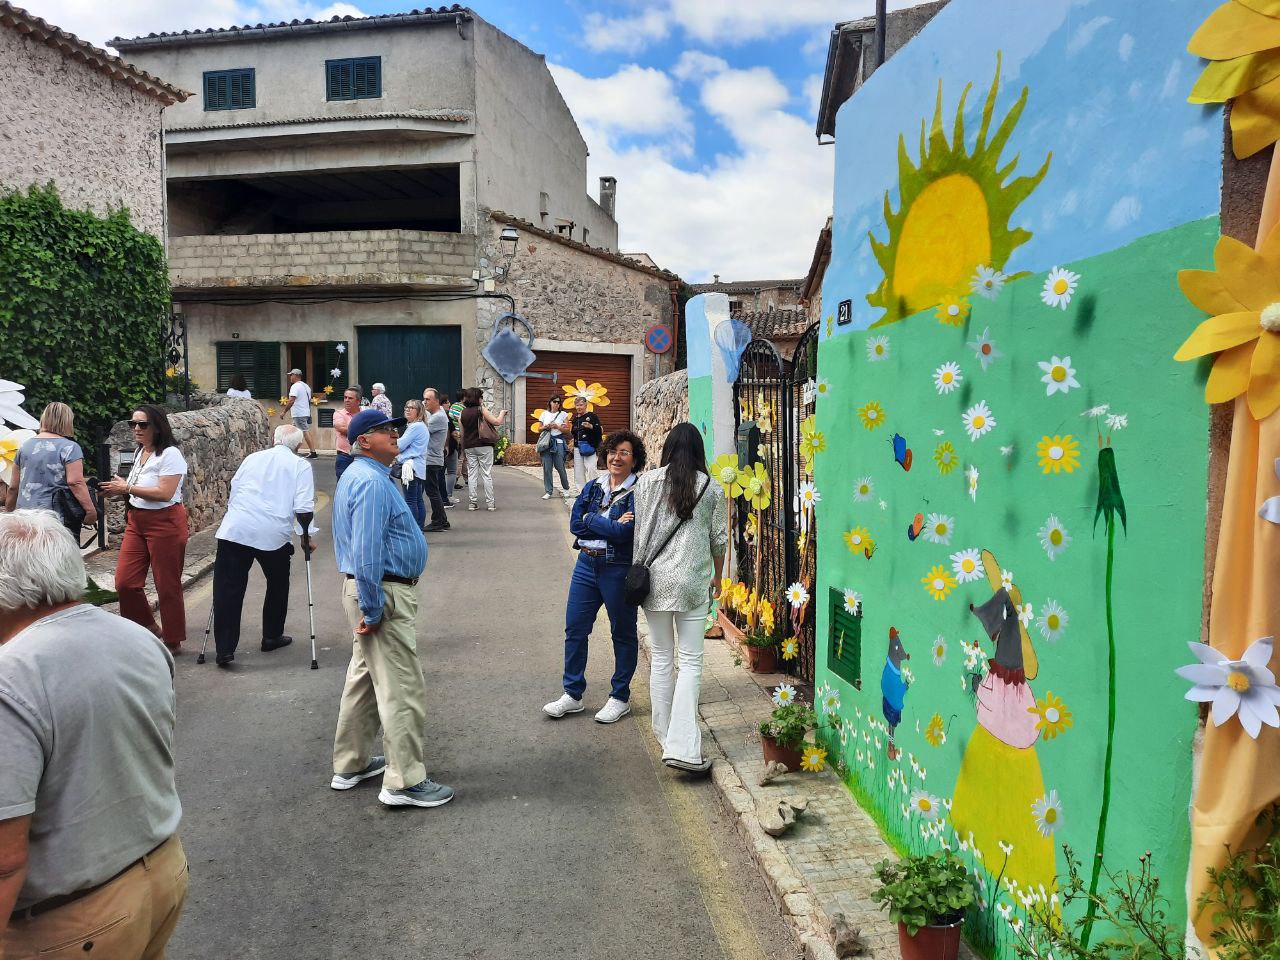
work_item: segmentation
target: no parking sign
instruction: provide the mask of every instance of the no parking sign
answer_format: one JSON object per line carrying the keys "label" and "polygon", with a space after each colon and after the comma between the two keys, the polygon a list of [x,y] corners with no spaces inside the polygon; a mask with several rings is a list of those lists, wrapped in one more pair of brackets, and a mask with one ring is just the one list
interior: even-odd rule
{"label": "no parking sign", "polygon": [[645,332],[645,347],[653,354],[664,354],[672,348],[674,342],[671,329],[666,325],[659,323],[655,323]]}

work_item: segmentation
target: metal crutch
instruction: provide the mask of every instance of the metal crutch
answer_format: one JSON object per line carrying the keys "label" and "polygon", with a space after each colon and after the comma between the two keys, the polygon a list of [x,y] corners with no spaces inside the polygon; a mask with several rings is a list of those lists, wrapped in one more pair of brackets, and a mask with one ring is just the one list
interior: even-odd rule
{"label": "metal crutch", "polygon": [[[311,556],[313,549],[307,527],[303,525],[303,533],[301,539],[301,543],[304,556],[306,571],[311,649],[311,670],[319,669],[316,652],[316,639],[314,619],[314,609],[311,567]],[[310,522],[310,515],[307,515],[307,522]]]}
{"label": "metal crutch", "polygon": [[201,650],[197,658],[197,664],[203,664],[207,661],[205,654],[214,618],[214,606],[211,598],[210,603],[210,609]]}

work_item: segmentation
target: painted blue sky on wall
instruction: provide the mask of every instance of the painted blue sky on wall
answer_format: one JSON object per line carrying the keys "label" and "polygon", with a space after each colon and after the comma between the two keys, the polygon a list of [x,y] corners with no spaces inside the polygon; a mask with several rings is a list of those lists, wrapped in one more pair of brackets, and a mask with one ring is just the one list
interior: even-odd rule
{"label": "painted blue sky on wall", "polygon": [[[1187,40],[1217,0],[1127,0],[1122,4],[1075,0],[953,0],[916,39],[889,61],[838,113],[833,254],[823,290],[827,313],[834,313],[839,300],[852,299],[854,322],[835,333],[867,328],[883,313],[865,300],[883,278],[866,236],[869,229],[885,240],[884,190],[898,206],[898,133],[905,135],[907,152],[918,163],[920,120],[932,118],[939,78],[943,78],[943,125],[948,134],[963,85],[972,82],[965,112],[968,147],[972,148],[999,51],[1003,76],[995,113],[997,123],[1015,103],[1025,85],[1030,91],[1025,111],[1002,155],[1003,165],[1021,156],[1012,177],[1033,175],[1050,151],[1053,155],[1046,178],[1015,212],[1010,225],[1031,231],[1032,238],[1014,250],[1004,272],[1036,271],[1125,245],[1139,237],[1216,213],[1219,200],[1222,125],[1221,110],[1189,105],[1185,100],[1201,62],[1184,50]],[[885,128],[885,118],[894,118],[900,129]]]}

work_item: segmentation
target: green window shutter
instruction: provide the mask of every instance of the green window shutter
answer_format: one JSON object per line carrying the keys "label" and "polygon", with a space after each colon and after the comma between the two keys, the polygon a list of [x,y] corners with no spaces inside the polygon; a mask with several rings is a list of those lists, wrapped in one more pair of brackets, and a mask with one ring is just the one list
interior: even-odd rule
{"label": "green window shutter", "polygon": [[230,386],[231,378],[238,372],[245,373],[241,361],[241,347],[245,345],[238,341],[216,342],[216,388],[218,392],[225,392]]}
{"label": "green window shutter", "polygon": [[256,77],[254,68],[236,68],[227,70],[207,71],[203,74],[205,102],[204,107],[205,111],[252,108],[256,106]]}
{"label": "green window shutter", "polygon": [[281,344],[274,342],[258,342],[251,345],[254,349],[251,387],[254,397],[269,402],[277,400],[282,394]]}
{"label": "green window shutter", "polygon": [[354,75],[353,61],[348,59],[326,61],[326,87],[328,100],[345,100],[352,99],[354,91],[353,87]]}
{"label": "green window shutter", "polygon": [[862,685],[861,670],[861,633],[863,616],[861,610],[855,617],[845,610],[843,592],[832,587],[829,592],[830,601],[829,624],[828,669],[860,690]]}
{"label": "green window shutter", "polygon": [[358,98],[375,98],[381,96],[380,70],[380,57],[356,58],[353,62],[353,97]]}

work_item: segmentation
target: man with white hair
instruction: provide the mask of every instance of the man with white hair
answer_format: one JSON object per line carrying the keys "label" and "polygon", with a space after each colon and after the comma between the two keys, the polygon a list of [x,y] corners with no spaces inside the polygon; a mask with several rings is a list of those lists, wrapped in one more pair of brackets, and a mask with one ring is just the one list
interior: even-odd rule
{"label": "man with white hair", "polygon": [[0,749],[4,770],[0,780],[0,957],[91,955],[126,960],[162,956],[187,896],[187,861],[176,832],[182,810],[175,787],[173,741],[175,710],[172,658],[158,638],[145,628],[81,602],[87,577],[79,549],[54,513],[22,509],[0,517]]}
{"label": "man with white hair", "polygon": [[240,639],[241,613],[249,572],[256,561],[266,577],[261,650],[266,653],[290,645],[292,638],[283,634],[288,606],[293,525],[295,517],[308,537],[315,504],[314,476],[310,464],[296,455],[304,436],[296,426],[282,425],[275,430],[274,447],[251,454],[244,459],[233,478],[227,512],[217,532],[213,588],[214,628],[217,666],[229,669]]}
{"label": "man with white hair", "polygon": [[389,419],[394,417],[392,402],[386,393],[385,385],[380,382],[372,384],[371,389],[372,395],[371,406],[377,409],[385,416]]}

